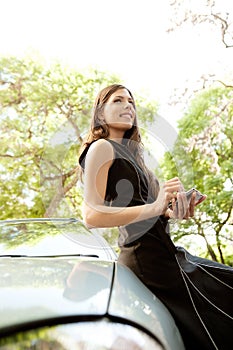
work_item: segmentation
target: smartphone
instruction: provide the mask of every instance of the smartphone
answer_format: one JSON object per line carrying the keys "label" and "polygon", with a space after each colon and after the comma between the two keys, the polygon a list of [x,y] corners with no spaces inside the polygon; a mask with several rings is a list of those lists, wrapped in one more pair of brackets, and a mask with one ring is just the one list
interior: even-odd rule
{"label": "smartphone", "polygon": [[[206,196],[201,193],[201,192],[194,188],[192,188],[184,193],[186,193],[186,197],[189,204],[193,193],[194,192],[196,193],[195,204],[196,205],[202,202],[206,197]],[[169,203],[169,208],[172,208],[172,203]],[[178,208],[178,201],[176,201],[176,205]]]}
{"label": "smartphone", "polygon": [[205,197],[201,192],[194,188],[191,189],[187,191],[186,192],[186,197],[189,203],[191,199],[191,197],[194,191],[196,194],[195,201],[195,205],[196,205],[202,202],[205,198]]}

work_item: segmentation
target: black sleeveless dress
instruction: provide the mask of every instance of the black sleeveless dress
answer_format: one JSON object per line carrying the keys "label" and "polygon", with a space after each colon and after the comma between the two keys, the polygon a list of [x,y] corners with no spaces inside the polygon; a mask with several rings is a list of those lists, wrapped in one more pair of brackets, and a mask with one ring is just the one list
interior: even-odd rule
{"label": "black sleeveless dress", "polygon": [[[183,248],[174,246],[168,231],[168,222],[161,216],[119,228],[119,245],[121,249],[118,261],[129,267],[154,294],[163,302],[172,314],[181,333],[186,350],[228,350],[232,348],[233,340],[233,271],[231,267],[192,255]],[[105,200],[105,204],[111,206],[134,206],[152,202],[154,200],[146,176],[127,147],[111,140],[107,140],[112,144],[116,158],[109,170]],[[85,168],[85,158],[89,147],[84,151],[79,160],[82,167]]]}

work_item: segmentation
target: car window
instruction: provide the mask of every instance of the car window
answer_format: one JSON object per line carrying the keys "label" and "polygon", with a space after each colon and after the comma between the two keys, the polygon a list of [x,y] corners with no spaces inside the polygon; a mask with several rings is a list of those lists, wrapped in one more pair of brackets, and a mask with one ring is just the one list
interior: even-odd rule
{"label": "car window", "polygon": [[86,255],[103,259],[112,259],[116,258],[116,254],[103,237],[97,232],[93,230],[88,230],[81,221],[73,219],[57,219],[49,220],[43,219],[39,220],[8,220],[0,222],[0,255],[15,255],[38,256],[76,255]]}

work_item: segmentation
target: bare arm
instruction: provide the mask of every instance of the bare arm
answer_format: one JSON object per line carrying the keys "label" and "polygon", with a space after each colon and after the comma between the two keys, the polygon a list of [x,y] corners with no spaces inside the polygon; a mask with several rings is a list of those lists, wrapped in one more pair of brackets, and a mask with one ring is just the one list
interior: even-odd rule
{"label": "bare arm", "polygon": [[146,204],[141,206],[125,207],[111,207],[105,206],[104,201],[107,183],[109,169],[114,159],[114,153],[112,145],[108,141],[101,139],[92,144],[87,154],[85,164],[84,187],[84,197],[83,216],[85,223],[88,227],[106,227],[121,226],[158,216],[165,213],[168,203],[174,196],[174,191],[179,191],[181,184],[177,177],[166,182],[160,192],[156,201],[150,204]]}

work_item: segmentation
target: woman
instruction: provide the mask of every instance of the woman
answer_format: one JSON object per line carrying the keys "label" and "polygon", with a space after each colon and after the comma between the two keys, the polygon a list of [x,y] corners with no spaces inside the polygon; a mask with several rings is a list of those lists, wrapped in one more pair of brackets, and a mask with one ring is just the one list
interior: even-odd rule
{"label": "woman", "polygon": [[186,198],[181,181],[177,178],[172,178],[160,186],[157,180],[147,168],[143,160],[141,141],[134,99],[130,91],[122,85],[114,84],[102,90],[96,98],[91,128],[86,141],[83,146],[79,161],[84,173],[84,199],[83,216],[87,227],[119,227],[119,243],[120,249],[119,262],[129,267],[156,296],[167,306],[174,318],[183,338],[186,349],[229,349],[229,343],[233,338],[231,334],[233,325],[233,309],[232,305],[233,271],[230,267],[191,255],[182,248],[174,246],[168,233],[168,222],[170,218],[186,219],[193,216],[196,202],[194,193],[189,204]]}

